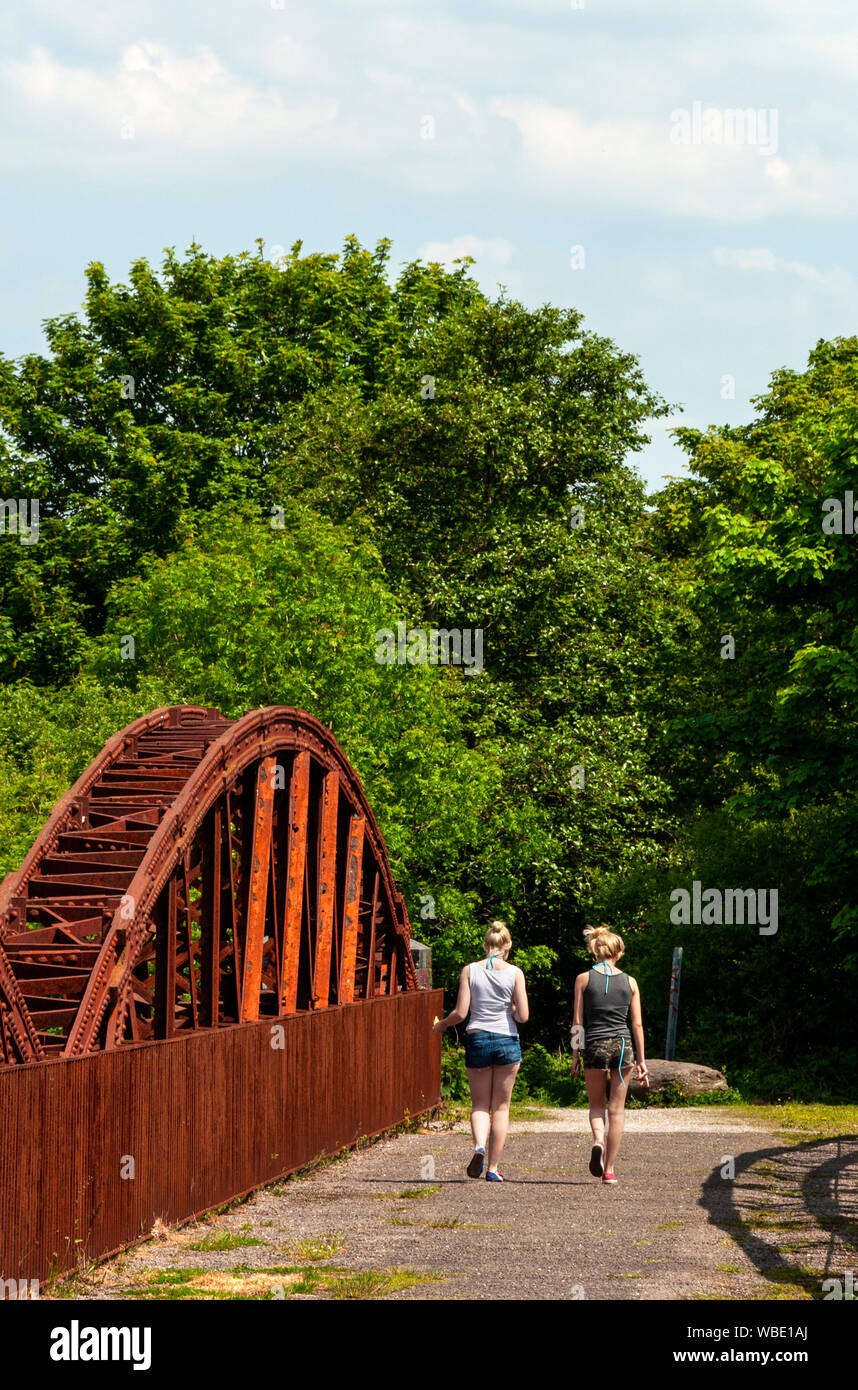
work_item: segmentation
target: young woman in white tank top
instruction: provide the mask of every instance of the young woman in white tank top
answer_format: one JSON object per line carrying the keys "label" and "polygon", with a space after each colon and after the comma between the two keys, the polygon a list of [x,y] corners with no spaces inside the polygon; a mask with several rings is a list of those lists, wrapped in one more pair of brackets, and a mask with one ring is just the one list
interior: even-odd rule
{"label": "young woman in white tank top", "polygon": [[504,922],[494,921],[484,937],[485,959],[465,966],[461,973],[456,1007],[448,1016],[434,1025],[436,1031],[442,1032],[470,1016],[465,1038],[466,1064],[471,1094],[471,1127],[475,1151],[467,1167],[468,1177],[479,1178],[487,1155],[486,1181],[503,1181],[498,1165],[508,1130],[510,1099],[521,1059],[517,1023],[528,1022],[529,1008],[523,971],[507,962],[512,940]]}

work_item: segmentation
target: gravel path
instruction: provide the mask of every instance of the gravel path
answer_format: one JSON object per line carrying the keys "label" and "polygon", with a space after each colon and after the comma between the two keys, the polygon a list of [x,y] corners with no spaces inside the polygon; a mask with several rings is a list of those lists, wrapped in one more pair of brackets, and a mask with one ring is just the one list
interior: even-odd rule
{"label": "gravel path", "polygon": [[[97,1299],[145,1296],[153,1280],[184,1279],[187,1268],[205,1271],[190,1278],[186,1291],[190,1297],[283,1296],[283,1285],[292,1297],[384,1296],[389,1299],[647,1300],[668,1299],[820,1298],[822,1279],[855,1267],[858,1244],[858,1139],[791,1143],[728,1108],[629,1111],[618,1169],[619,1186],[607,1188],[587,1173],[590,1143],[586,1111],[548,1111],[513,1123],[501,1166],[505,1184],[468,1180],[463,1170],[471,1152],[467,1125],[395,1135],[254,1196],[218,1218],[167,1233],[109,1262],[78,1288],[78,1296]],[[424,1283],[399,1273],[374,1287],[355,1282],[360,1271],[413,1271]],[[306,1284],[301,1274],[284,1271],[309,1266],[339,1283]],[[192,1250],[201,1239],[224,1236],[233,1248]]]}

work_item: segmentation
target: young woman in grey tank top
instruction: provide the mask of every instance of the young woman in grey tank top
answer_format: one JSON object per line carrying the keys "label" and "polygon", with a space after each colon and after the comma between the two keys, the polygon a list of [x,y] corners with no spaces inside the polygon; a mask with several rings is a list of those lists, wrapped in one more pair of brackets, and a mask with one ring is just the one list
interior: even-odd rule
{"label": "young woman in grey tank top", "polygon": [[[589,1116],[593,1139],[589,1167],[590,1173],[608,1184],[617,1183],[614,1166],[622,1135],[628,1083],[632,1077],[648,1086],[648,1073],[644,1057],[644,1043],[639,989],[636,980],[616,968],[624,950],[623,939],[604,925],[584,931],[587,947],[595,962],[591,969],[575,978],[572,1072],[577,1073],[579,1066],[579,1051],[583,1051],[583,1067],[589,1102]],[[610,1099],[606,1113],[606,1091],[609,1074],[611,1079]],[[606,1117],[609,1122],[606,1137]]]}
{"label": "young woman in grey tank top", "polygon": [[474,1144],[474,1153],[466,1169],[469,1177],[478,1178],[487,1159],[486,1181],[503,1181],[498,1166],[508,1129],[510,1099],[521,1059],[517,1022],[527,1023],[529,1011],[523,971],[507,962],[512,940],[504,922],[494,921],[484,937],[485,959],[465,966],[461,973],[456,1008],[433,1026],[440,1032],[470,1016],[465,1038],[466,1066],[471,1094],[471,1127]]}

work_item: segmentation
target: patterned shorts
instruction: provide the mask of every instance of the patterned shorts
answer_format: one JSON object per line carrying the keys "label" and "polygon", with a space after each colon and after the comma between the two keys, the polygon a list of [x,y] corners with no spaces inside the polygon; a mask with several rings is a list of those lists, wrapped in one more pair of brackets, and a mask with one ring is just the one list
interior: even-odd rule
{"label": "patterned shorts", "polygon": [[608,1071],[619,1068],[621,1055],[623,1072],[625,1076],[627,1064],[633,1064],[635,1060],[633,1044],[628,1038],[624,1040],[620,1037],[598,1038],[585,1045],[582,1056],[583,1068]]}

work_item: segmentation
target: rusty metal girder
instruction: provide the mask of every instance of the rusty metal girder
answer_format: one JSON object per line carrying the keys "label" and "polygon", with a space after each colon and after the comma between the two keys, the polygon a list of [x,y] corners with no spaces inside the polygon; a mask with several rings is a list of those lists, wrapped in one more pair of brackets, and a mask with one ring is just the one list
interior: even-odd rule
{"label": "rusty metal girder", "polygon": [[52,813],[20,868],[0,884],[0,1066],[72,1056],[195,1031],[318,1009],[417,988],[407,912],[393,881],[384,843],[358,778],[328,730],[305,711],[273,706],[228,722],[216,710],[177,705],[153,712],[114,736]]}

